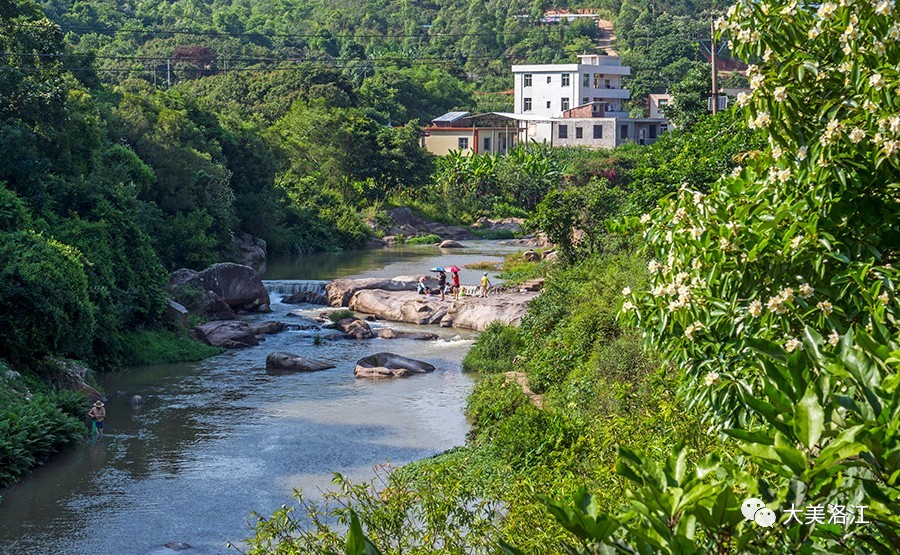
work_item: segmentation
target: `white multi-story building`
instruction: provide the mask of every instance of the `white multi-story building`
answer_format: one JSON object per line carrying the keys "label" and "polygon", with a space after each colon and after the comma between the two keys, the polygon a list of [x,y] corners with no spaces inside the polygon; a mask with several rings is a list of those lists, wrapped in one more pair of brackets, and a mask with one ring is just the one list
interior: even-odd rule
{"label": "white multi-story building", "polygon": [[553,117],[560,117],[563,113],[575,107],[591,104],[598,117],[628,117],[621,109],[621,102],[629,98],[631,92],[621,86],[622,77],[630,74],[630,67],[622,66],[619,56],[595,55],[580,55],[578,64],[513,65],[512,70],[514,77],[515,105],[514,112],[518,114]]}

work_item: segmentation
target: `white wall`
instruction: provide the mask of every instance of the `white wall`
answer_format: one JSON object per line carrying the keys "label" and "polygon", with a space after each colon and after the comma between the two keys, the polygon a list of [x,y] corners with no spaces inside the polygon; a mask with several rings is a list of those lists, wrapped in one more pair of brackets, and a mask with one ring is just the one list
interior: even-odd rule
{"label": "white wall", "polygon": [[[622,75],[630,75],[630,68],[619,65],[618,58],[610,57],[608,65],[586,64],[553,64],[513,66],[515,98],[515,113],[553,117],[559,117],[563,111],[562,98],[568,98],[569,102],[568,108],[573,108],[598,99],[609,104],[609,111],[618,111],[622,100],[628,99],[630,95],[629,91],[621,88]],[[563,75],[569,75],[569,85],[564,87],[562,83]],[[531,75],[531,85],[525,87],[525,75]],[[525,110],[525,99],[531,99],[531,110]],[[584,86],[584,75],[587,75],[588,86]]]}

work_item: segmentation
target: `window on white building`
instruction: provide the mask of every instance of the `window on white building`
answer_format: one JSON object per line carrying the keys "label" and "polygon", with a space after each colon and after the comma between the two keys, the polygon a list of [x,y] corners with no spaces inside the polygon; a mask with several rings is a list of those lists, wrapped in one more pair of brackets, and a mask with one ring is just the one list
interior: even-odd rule
{"label": "window on white building", "polygon": [[528,112],[532,110],[532,99],[529,97],[527,97],[523,99],[523,112]]}
{"label": "window on white building", "polygon": [[576,127],[575,130],[575,138],[578,139],[582,139],[583,137],[583,128],[581,127]]}
{"label": "window on white building", "polygon": [[650,124],[648,130],[648,138],[651,139],[656,139],[657,137],[657,126],[654,124]]}
{"label": "window on white building", "polygon": [[561,85],[562,87],[566,87],[570,86],[570,74],[564,73],[566,74],[562,74],[561,79]]}
{"label": "window on white building", "polygon": [[546,108],[549,109],[551,108],[551,101],[547,101],[546,104]]}
{"label": "window on white building", "polygon": [[611,83],[609,79],[605,79],[605,88],[608,89],[612,88],[611,85]]}
{"label": "window on white building", "polygon": [[532,75],[530,74],[524,74],[523,77],[523,85],[524,87],[528,87],[532,86]]}
{"label": "window on white building", "polygon": [[568,97],[563,97],[561,100],[561,110],[564,111],[569,110],[570,106],[570,101]]}
{"label": "window on white building", "polygon": [[593,138],[596,139],[602,139],[603,137],[603,126],[601,125],[594,125],[593,128]]}
{"label": "window on white building", "polygon": [[590,102],[588,97],[583,97],[582,100],[582,105],[588,104]]}
{"label": "window on white building", "polygon": [[547,78],[547,84],[550,84],[552,81],[552,77],[548,75]]}
{"label": "window on white building", "polygon": [[602,78],[602,74],[597,73],[593,73],[593,88],[601,88]]}
{"label": "window on white building", "polygon": [[468,149],[468,138],[458,138],[458,149],[460,150],[464,150]]}
{"label": "window on white building", "polygon": [[621,125],[620,128],[620,138],[623,139],[628,139],[628,135],[629,127],[628,125]]}
{"label": "window on white building", "polygon": [[491,152],[491,140],[488,136],[483,139],[483,148],[484,152]]}
{"label": "window on white building", "polygon": [[558,137],[561,139],[566,139],[568,136],[568,126],[566,125],[559,125],[558,128]]}
{"label": "window on white building", "polygon": [[587,74],[587,73],[582,75],[582,86],[585,87],[590,87],[590,74]]}

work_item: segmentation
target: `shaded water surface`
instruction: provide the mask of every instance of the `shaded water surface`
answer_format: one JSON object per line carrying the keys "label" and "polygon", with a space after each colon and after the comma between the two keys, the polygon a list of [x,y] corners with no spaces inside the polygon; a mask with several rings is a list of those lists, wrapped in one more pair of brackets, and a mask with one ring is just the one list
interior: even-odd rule
{"label": "shaded water surface", "polygon": [[[309,494],[328,487],[335,470],[357,479],[371,478],[373,465],[389,461],[398,464],[426,457],[463,443],[468,426],[463,415],[464,401],[471,388],[471,378],[461,373],[459,363],[474,338],[474,333],[429,327],[442,338],[432,342],[404,340],[330,341],[318,346],[313,343],[315,331],[290,330],[271,336],[257,348],[228,352],[199,363],[138,368],[100,376],[109,398],[107,436],[94,445],[84,444],[66,451],[13,487],[0,491],[0,553],[111,553],[174,553],[162,545],[173,540],[192,544],[189,553],[225,553],[227,543],[249,536],[247,520],[252,510],[267,515],[289,500],[292,490],[299,487]],[[387,277],[420,273],[433,266],[499,259],[499,253],[514,249],[487,242],[471,242],[466,250],[442,253],[432,246],[299,258],[271,263],[264,278],[282,285],[288,280],[318,280],[344,276]],[[375,382],[353,378],[353,368],[357,359],[379,351],[391,351],[427,361],[438,367],[434,373],[409,379]],[[272,376],[263,370],[267,353],[282,350],[334,363],[336,368],[322,372]],[[272,292],[273,314],[251,318],[291,322],[288,311],[300,307],[306,316],[316,316],[324,308],[310,305],[282,305],[279,292]],[[144,396],[148,403],[136,409],[126,402],[135,393]],[[481,273],[463,271],[463,283],[476,284]],[[378,323],[396,329],[422,329],[407,324]]]}

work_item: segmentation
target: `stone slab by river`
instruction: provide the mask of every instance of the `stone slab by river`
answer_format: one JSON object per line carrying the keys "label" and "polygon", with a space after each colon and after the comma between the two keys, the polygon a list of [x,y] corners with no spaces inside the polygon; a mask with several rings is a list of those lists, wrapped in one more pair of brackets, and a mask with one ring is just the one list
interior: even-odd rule
{"label": "stone slab by river", "polygon": [[[474,332],[428,327],[442,338],[434,342],[403,339],[341,340],[313,346],[314,330],[293,330],[270,336],[258,347],[226,353],[202,362],[134,369],[101,376],[108,395],[108,436],[95,445],[81,445],[59,455],[15,486],[0,491],[0,553],[79,554],[135,554],[174,553],[162,545],[173,540],[192,544],[189,554],[225,553],[227,541],[238,541],[251,533],[246,522],[252,510],[267,515],[289,500],[293,488],[302,488],[308,495],[329,487],[334,470],[358,479],[371,477],[373,465],[388,462],[399,464],[426,457],[463,443],[468,427],[462,411],[473,382],[460,371],[460,360],[471,344]],[[328,279],[339,277],[385,277],[423,273],[432,266],[500,259],[500,252],[512,250],[489,242],[470,242],[462,251],[442,252],[428,246],[271,261],[265,277],[290,288],[291,280]],[[386,349],[433,363],[436,372],[407,379],[376,382],[353,378],[356,360]],[[336,364],[334,369],[311,373],[268,375],[264,370],[266,354],[273,351],[287,351]],[[280,293],[272,292],[274,313],[252,317],[290,322],[286,312],[299,307],[277,303]],[[148,400],[144,406],[132,409],[126,402],[135,393]],[[398,330],[421,331],[415,324],[379,323]],[[462,270],[463,282],[477,283],[480,272]],[[312,317],[323,310],[322,306],[300,305]]]}

